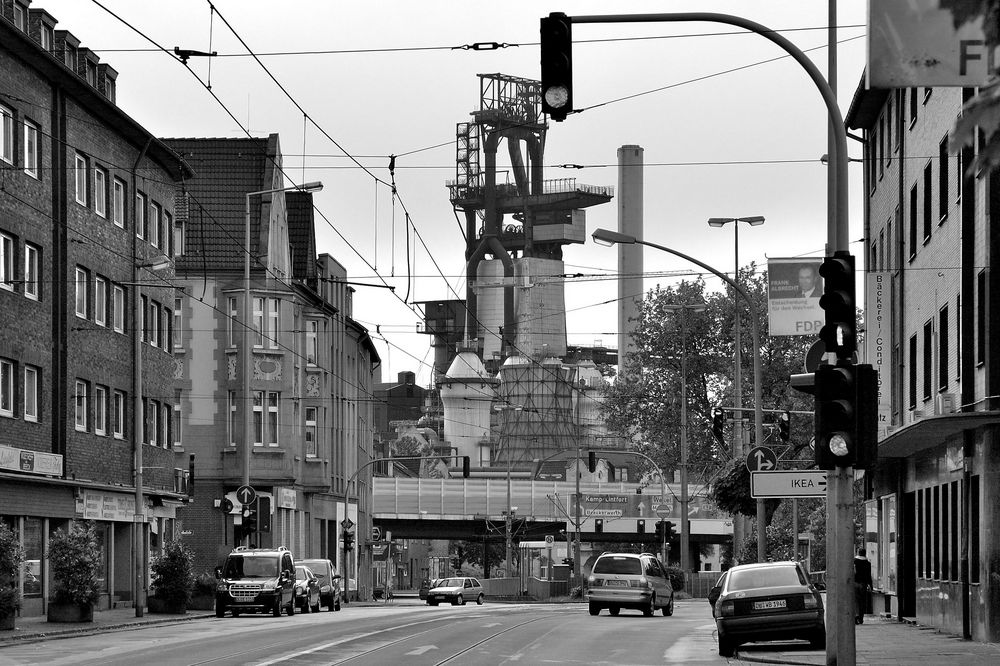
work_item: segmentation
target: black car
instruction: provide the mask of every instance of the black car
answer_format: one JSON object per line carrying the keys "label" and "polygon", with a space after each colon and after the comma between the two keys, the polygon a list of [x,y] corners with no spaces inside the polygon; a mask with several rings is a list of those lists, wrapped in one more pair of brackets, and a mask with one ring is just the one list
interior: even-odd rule
{"label": "black car", "polygon": [[217,584],[215,606],[216,617],[223,617],[228,609],[235,618],[243,612],[265,613],[270,612],[276,617],[280,616],[283,609],[290,616],[294,614],[295,606],[294,588],[295,584],[295,566],[290,552],[284,547],[273,549],[252,549],[238,546],[227,557],[224,565],[216,569]]}
{"label": "black car", "polygon": [[319,580],[315,575],[308,567],[298,564],[295,568],[296,575],[295,588],[295,603],[296,607],[301,608],[303,612],[320,612],[320,601],[321,597]]}
{"label": "black car", "polygon": [[320,604],[333,611],[340,611],[343,594],[341,584],[342,577],[337,571],[336,566],[328,559],[308,559],[298,562],[310,569],[318,580],[320,587]]}

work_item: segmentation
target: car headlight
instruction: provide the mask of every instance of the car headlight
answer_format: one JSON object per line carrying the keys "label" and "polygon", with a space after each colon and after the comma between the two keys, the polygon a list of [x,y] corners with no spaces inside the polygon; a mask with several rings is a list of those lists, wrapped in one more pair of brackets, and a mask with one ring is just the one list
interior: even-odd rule
{"label": "car headlight", "polygon": [[216,591],[220,592],[224,592],[228,591],[228,587],[227,583],[223,582],[218,582],[220,583],[217,583]]}
{"label": "car headlight", "polygon": [[590,575],[588,578],[588,582],[592,584],[595,582],[595,577],[594,575]]}

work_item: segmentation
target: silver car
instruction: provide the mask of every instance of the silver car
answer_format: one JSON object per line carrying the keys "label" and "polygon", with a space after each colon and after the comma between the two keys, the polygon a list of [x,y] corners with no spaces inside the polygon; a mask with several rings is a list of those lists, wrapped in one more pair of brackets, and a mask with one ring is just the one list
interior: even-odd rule
{"label": "silver car", "polygon": [[474,601],[481,606],[484,602],[484,590],[478,579],[471,577],[453,577],[438,581],[437,585],[429,590],[427,596],[427,604],[435,606],[443,602],[449,602],[453,605],[463,605],[468,601]]}
{"label": "silver car", "polygon": [[645,616],[652,616],[658,607],[664,616],[672,616],[674,607],[673,587],[665,568],[654,555],[647,553],[604,553],[598,558],[588,579],[588,597],[590,615],[598,615],[602,609],[607,608],[611,615],[618,615],[622,608],[641,610]]}

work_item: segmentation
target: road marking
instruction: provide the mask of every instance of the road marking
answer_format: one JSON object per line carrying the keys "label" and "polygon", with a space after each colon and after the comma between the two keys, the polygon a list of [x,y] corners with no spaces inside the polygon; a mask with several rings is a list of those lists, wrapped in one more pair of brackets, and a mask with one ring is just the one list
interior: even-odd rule
{"label": "road marking", "polygon": [[481,626],[484,628],[490,628],[498,626],[501,626],[501,623],[489,623]]}
{"label": "road marking", "polygon": [[406,655],[422,655],[431,650],[435,650],[439,648],[434,645],[425,645],[417,648],[411,651],[406,653]]}

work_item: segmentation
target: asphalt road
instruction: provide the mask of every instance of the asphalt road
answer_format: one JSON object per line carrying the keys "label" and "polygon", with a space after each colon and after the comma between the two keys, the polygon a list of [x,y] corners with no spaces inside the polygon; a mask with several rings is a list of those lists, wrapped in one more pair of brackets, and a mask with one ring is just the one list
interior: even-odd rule
{"label": "asphalt road", "polygon": [[726,664],[728,660],[718,656],[709,606],[702,600],[678,602],[673,617],[643,617],[639,612],[623,611],[619,617],[588,615],[586,604],[496,604],[429,607],[416,600],[397,600],[392,606],[346,607],[341,613],[326,612],[275,618],[268,615],[215,618],[95,635],[0,647],[0,665],[40,664],[129,665],[308,665],[349,664],[353,665],[522,664]]}

